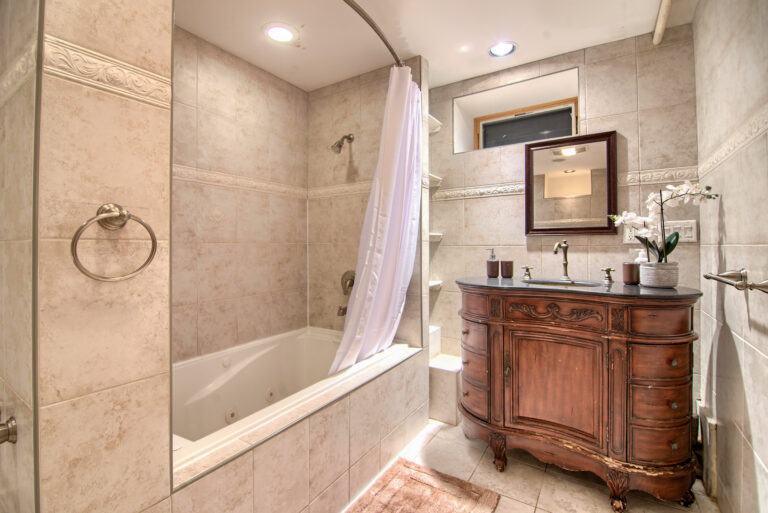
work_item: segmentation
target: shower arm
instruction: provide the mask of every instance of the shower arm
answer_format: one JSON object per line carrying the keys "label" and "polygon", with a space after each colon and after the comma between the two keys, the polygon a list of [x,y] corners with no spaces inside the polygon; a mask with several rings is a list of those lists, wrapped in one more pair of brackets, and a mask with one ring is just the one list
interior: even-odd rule
{"label": "shower arm", "polygon": [[366,11],[353,0],[342,0],[363,18],[379,37],[392,55],[398,67],[403,67],[404,64],[375,21],[368,15]]}

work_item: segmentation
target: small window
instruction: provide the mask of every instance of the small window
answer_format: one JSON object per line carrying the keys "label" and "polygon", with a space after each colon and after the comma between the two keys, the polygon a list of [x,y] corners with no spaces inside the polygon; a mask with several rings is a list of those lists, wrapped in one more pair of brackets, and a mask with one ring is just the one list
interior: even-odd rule
{"label": "small window", "polygon": [[475,133],[475,149],[480,149],[574,135],[577,133],[578,101],[576,97],[557,101],[483,116],[474,119]]}

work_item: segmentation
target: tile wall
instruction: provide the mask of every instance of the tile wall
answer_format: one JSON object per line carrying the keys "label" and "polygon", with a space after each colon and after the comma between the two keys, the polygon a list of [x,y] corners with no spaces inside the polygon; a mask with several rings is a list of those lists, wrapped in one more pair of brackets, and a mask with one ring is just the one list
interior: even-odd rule
{"label": "tile wall", "polygon": [[173,204],[171,218],[173,243],[172,268],[173,362],[307,326],[307,93],[177,27],[174,32],[173,173]]}
{"label": "tile wall", "polygon": [[33,318],[33,250],[34,182],[35,170],[34,159],[36,100],[38,20],[38,0],[0,3],[0,422],[13,416],[18,422],[18,439],[16,444],[0,444],[0,511],[33,511],[35,506],[34,443]]}
{"label": "tile wall", "polygon": [[[167,497],[170,489],[169,404],[170,399],[169,284],[171,93],[171,2],[157,0],[117,3],[106,0],[50,0],[45,3],[42,89],[40,95],[37,342],[38,368],[39,491],[41,512],[110,511],[114,513],[132,513],[144,510]],[[106,202],[118,202],[150,224],[158,237],[158,254],[145,272],[127,281],[108,283],[91,280],[74,268],[69,252],[70,239],[78,226],[96,214],[97,207]],[[136,222],[109,234],[94,225],[82,237],[78,250],[84,264],[96,273],[116,275],[133,269],[145,259],[149,250],[148,236]]]}
{"label": "tile wall", "polygon": [[[442,185],[432,193],[430,231],[444,234],[441,242],[431,244],[432,261],[431,279],[443,279],[442,289],[430,296],[430,324],[442,326],[443,352],[458,354],[460,331],[460,294],[454,280],[461,276],[484,274],[488,248],[495,247],[498,259],[514,259],[516,276],[521,276],[521,265],[534,266],[533,277],[559,277],[562,273],[562,257],[552,251],[555,242],[567,237],[569,244],[569,274],[576,278],[598,280],[602,278],[600,268],[609,266],[618,269],[637,245],[623,244],[621,230],[615,235],[575,236],[524,236],[524,143],[459,154],[452,152],[452,98],[575,67],[579,68],[579,129],[583,134],[616,130],[618,134],[618,209],[637,211],[648,194],[682,179],[695,179],[697,160],[696,112],[692,32],[691,24],[668,29],[662,44],[654,48],[649,34],[584,49],[436,88],[431,90],[430,112],[443,123],[442,129],[430,137],[431,173],[443,177]],[[699,244],[681,244],[673,255],[681,264],[681,285],[699,287]],[[671,212],[669,218],[699,220],[698,207],[684,207]],[[493,189],[500,184],[513,184],[520,193],[503,195]],[[479,188],[492,191],[490,196],[479,197],[471,192]]]}
{"label": "tile wall", "polygon": [[[701,181],[712,185],[722,196],[719,201],[702,205],[701,272],[719,272],[747,267],[750,281],[758,282],[768,279],[768,229],[763,221],[768,215],[768,71],[768,4],[760,0],[737,0],[730,2],[701,0],[694,21],[699,158]],[[764,511],[768,502],[768,437],[764,428],[768,414],[768,295],[758,291],[741,292],[733,288],[702,279],[700,285],[703,290],[701,329],[702,391],[705,416],[718,422],[713,444],[716,457],[716,492],[721,510],[728,513]]]}

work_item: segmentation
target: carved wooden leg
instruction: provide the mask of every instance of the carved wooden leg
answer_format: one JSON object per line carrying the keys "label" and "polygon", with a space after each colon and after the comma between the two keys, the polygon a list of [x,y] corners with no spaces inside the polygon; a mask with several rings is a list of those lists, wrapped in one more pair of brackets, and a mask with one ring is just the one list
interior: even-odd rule
{"label": "carved wooden leg", "polygon": [[682,499],[679,501],[682,506],[689,507],[695,500],[695,496],[690,489],[684,494]]}
{"label": "carved wooden leg", "polygon": [[505,436],[492,432],[490,435],[489,445],[494,454],[494,462],[496,467],[499,472],[503,472],[505,469],[507,461],[506,454],[506,443]]}
{"label": "carved wooden leg", "polygon": [[608,470],[607,482],[610,492],[610,501],[614,511],[617,512],[622,512],[626,510],[627,506],[626,494],[628,490],[628,478],[627,474],[613,470]]}

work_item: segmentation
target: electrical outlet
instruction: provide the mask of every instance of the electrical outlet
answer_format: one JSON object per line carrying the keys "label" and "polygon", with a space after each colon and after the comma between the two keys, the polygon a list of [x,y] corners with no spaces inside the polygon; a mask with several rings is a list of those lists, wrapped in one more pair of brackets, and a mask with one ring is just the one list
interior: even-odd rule
{"label": "electrical outlet", "polygon": [[[674,220],[674,221],[665,221],[665,231],[667,236],[676,231],[680,234],[680,238],[679,242],[683,243],[698,242],[697,220]],[[635,229],[624,225],[623,236],[623,242],[627,244],[631,244],[639,242],[635,238]]]}

